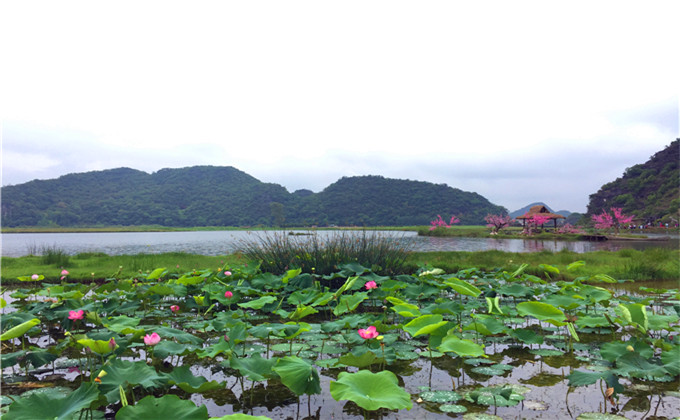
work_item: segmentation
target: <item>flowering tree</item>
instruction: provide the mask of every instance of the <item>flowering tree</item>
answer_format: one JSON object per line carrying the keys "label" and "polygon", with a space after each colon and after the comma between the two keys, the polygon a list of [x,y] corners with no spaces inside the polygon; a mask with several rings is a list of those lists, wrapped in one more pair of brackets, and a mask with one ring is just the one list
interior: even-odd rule
{"label": "flowering tree", "polygon": [[622,209],[618,208],[612,207],[608,213],[604,209],[601,214],[597,215],[590,216],[595,223],[595,229],[609,229],[613,227],[618,235],[619,232],[619,227],[622,225],[628,224],[633,221],[634,215],[627,215],[623,214]]}
{"label": "flowering tree", "polygon": [[492,234],[496,234],[503,228],[507,226],[512,222],[512,218],[507,215],[493,215],[489,214],[483,219],[487,222],[486,226],[492,228]]}
{"label": "flowering tree", "polygon": [[442,219],[441,215],[437,215],[437,218],[435,219],[430,222],[431,226],[429,230],[434,230],[439,227],[451,228],[453,224],[458,223],[460,223],[460,220],[454,215],[452,215],[450,220],[448,224]]}

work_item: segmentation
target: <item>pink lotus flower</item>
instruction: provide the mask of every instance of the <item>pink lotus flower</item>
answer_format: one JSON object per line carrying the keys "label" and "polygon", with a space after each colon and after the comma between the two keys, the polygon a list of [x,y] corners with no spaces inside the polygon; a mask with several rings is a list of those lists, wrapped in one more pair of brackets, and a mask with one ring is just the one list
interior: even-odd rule
{"label": "pink lotus flower", "polygon": [[378,287],[376,282],[374,281],[369,281],[365,283],[365,288],[368,290],[375,289]]}
{"label": "pink lotus flower", "polygon": [[144,336],[144,342],[146,345],[153,346],[159,343],[161,339],[159,335],[155,332],[150,335],[148,334]]}
{"label": "pink lotus flower", "polygon": [[64,276],[71,274],[66,270],[64,268],[61,272],[61,275]]}
{"label": "pink lotus flower", "polygon": [[108,345],[112,352],[117,346],[117,345],[114,338],[112,337],[109,341]]}
{"label": "pink lotus flower", "polygon": [[39,279],[39,275],[37,274],[33,274],[31,277],[32,280],[37,280]]}
{"label": "pink lotus flower", "polygon": [[229,271],[225,271],[224,274],[226,276],[230,276],[233,274]]}
{"label": "pink lotus flower", "polygon": [[226,291],[224,295],[225,295],[226,298],[231,298],[233,297],[233,293],[230,291]]}
{"label": "pink lotus flower", "polygon": [[170,308],[170,310],[174,313],[179,311],[180,309],[181,308],[177,305],[171,305]]}
{"label": "pink lotus flower", "polygon": [[359,329],[358,332],[361,337],[365,339],[370,339],[378,337],[379,333],[377,331],[375,326],[369,326],[368,328],[364,329]]}
{"label": "pink lotus flower", "polygon": [[69,314],[68,319],[73,320],[82,320],[84,316],[84,310],[80,310],[76,311],[69,311]]}

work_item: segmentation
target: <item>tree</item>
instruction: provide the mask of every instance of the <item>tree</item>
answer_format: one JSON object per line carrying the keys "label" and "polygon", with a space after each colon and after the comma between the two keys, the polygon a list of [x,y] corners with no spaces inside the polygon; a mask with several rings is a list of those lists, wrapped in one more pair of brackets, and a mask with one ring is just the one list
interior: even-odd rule
{"label": "tree", "polygon": [[503,228],[510,225],[513,219],[507,215],[494,215],[488,214],[484,219],[487,223],[486,227],[491,227],[494,234],[499,232]]}
{"label": "tree", "polygon": [[633,215],[627,215],[623,214],[622,209],[615,207],[611,207],[609,212],[602,210],[602,213],[598,215],[594,215],[591,217],[595,224],[595,229],[609,229],[613,227],[618,235],[620,226],[631,223],[634,217]]}
{"label": "tree", "polygon": [[431,225],[430,230],[434,230],[439,227],[451,228],[453,224],[458,223],[460,222],[460,218],[459,220],[455,215],[452,215],[450,220],[448,224],[442,219],[441,215],[437,215],[437,218],[431,221],[430,223]]}

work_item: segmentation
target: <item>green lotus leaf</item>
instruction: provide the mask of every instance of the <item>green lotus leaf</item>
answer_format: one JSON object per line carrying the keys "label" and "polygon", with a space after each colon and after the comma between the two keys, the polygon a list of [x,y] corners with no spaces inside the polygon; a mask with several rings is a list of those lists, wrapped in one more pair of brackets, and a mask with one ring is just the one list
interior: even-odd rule
{"label": "green lotus leaf", "polygon": [[180,355],[184,356],[193,352],[198,348],[191,344],[179,343],[169,340],[163,340],[154,346],[154,356],[163,359],[171,355]]}
{"label": "green lotus leaf", "polygon": [[7,305],[7,303],[5,299],[0,297],[0,309],[5,308]]}
{"label": "green lotus leaf", "polygon": [[176,367],[169,373],[165,374],[165,376],[168,380],[168,385],[176,385],[187,393],[201,393],[212,390],[222,388],[224,385],[214,380],[209,382],[202,376],[195,376],[191,371],[189,366],[184,365]]}
{"label": "green lotus leaf", "polygon": [[125,388],[128,384],[132,386],[139,385],[146,389],[156,388],[166,380],[164,376],[159,376],[154,368],[148,365],[143,361],[139,361],[133,362],[120,359],[115,359],[103,368],[107,374],[101,377],[101,382],[99,385],[100,392],[106,396],[109,403],[116,403],[119,399],[119,387],[121,384]]}
{"label": "green lotus leaf", "polygon": [[465,406],[453,404],[444,404],[439,407],[439,410],[443,412],[450,413],[463,413],[467,412],[467,408]]}
{"label": "green lotus leaf", "polygon": [[271,420],[271,418],[270,417],[262,416],[255,416],[239,413],[234,413],[236,414],[227,415],[220,417],[212,417],[208,420]]}
{"label": "green lotus leaf", "polygon": [[539,268],[540,268],[545,271],[544,272],[548,273],[555,274],[559,275],[560,273],[559,269],[553,266],[546,264],[539,264]]}
{"label": "green lotus leaf", "polygon": [[585,261],[581,260],[570,263],[571,264],[567,265],[566,269],[569,271],[580,268],[581,267],[586,265]]}
{"label": "green lotus leaf", "polygon": [[347,400],[352,401],[362,408],[370,411],[384,408],[397,410],[406,408],[409,411],[412,407],[411,395],[398,386],[398,380],[395,374],[389,371],[382,371],[378,373],[373,373],[367,370],[361,370],[355,373],[341,372],[338,377],[338,381],[330,381],[330,391],[331,395],[336,401]]}
{"label": "green lotus leaf", "polygon": [[461,339],[453,335],[450,335],[443,338],[441,345],[437,347],[438,350],[444,352],[453,352],[463,357],[474,357],[485,356],[484,348],[470,340]]}
{"label": "green lotus leaf", "polygon": [[456,402],[463,398],[461,395],[456,392],[452,391],[443,391],[426,391],[419,394],[420,398],[425,401],[441,403],[448,402]]}
{"label": "green lotus leaf", "polygon": [[160,398],[149,396],[143,398],[134,405],[129,405],[122,408],[116,413],[116,420],[161,419],[171,419],[169,418],[200,420],[209,418],[207,407],[203,406],[197,407],[191,400],[183,400],[175,395],[165,395]]}
{"label": "green lotus leaf", "polygon": [[14,327],[3,333],[0,337],[0,341],[11,340],[9,339],[17,338],[23,335],[32,328],[40,323],[40,319],[34,318],[30,320],[22,323]]}
{"label": "green lotus leaf", "polygon": [[554,306],[553,305],[541,302],[532,301],[530,302],[524,302],[517,304],[516,309],[520,314],[525,316],[527,315],[532,316],[542,321],[548,322],[556,326],[561,326],[565,325],[566,316],[563,311]]}
{"label": "green lotus leaf", "polygon": [[558,356],[562,356],[566,353],[560,350],[548,349],[532,349],[534,350],[529,350],[529,353],[545,357]]}
{"label": "green lotus leaf", "polygon": [[183,276],[173,281],[175,283],[180,284],[186,286],[199,284],[205,281],[205,278],[201,276],[191,276],[183,275]]}
{"label": "green lotus leaf", "polygon": [[281,378],[281,382],[297,395],[308,394],[318,394],[321,392],[319,375],[315,367],[297,356],[287,356],[278,360],[273,369]]}
{"label": "green lotus leaf", "polygon": [[248,358],[236,357],[232,356],[229,361],[230,367],[239,371],[242,376],[246,377],[252,381],[263,381],[274,376],[273,368],[277,361],[275,358],[269,359],[264,359],[257,353]]}
{"label": "green lotus leaf", "polygon": [[199,358],[203,358],[207,357],[214,358],[220,354],[230,355],[232,351],[235,344],[232,343],[223,339],[219,339],[219,341],[201,350],[196,353]]}
{"label": "green lotus leaf", "polygon": [[468,413],[463,416],[463,420],[503,420],[502,418],[498,416],[485,413]]}
{"label": "green lotus leaf", "polygon": [[310,306],[300,306],[302,307],[297,307],[295,311],[289,315],[289,318],[295,320],[299,320],[309,315],[311,315],[320,312],[314,308]]}
{"label": "green lotus leaf", "polygon": [[257,299],[246,302],[238,303],[238,306],[244,308],[258,309],[262,309],[264,306],[277,300],[276,296],[264,296]]}
{"label": "green lotus leaf", "polygon": [[554,294],[546,297],[541,300],[544,303],[548,304],[568,310],[574,309],[579,307],[579,306],[583,305],[584,299],[580,299],[575,297],[559,294]]}
{"label": "green lotus leaf", "polygon": [[587,413],[583,413],[578,416],[575,420],[627,420],[627,418],[625,417],[608,413],[592,412]]}
{"label": "green lotus leaf", "polygon": [[672,346],[672,349],[662,352],[661,356],[661,360],[664,364],[664,367],[668,373],[674,376],[680,375],[680,346]]}
{"label": "green lotus leaf", "polygon": [[656,363],[655,361],[651,361],[633,352],[629,352],[616,359],[616,367],[615,372],[623,376],[639,378],[649,380],[656,380],[667,375],[667,371],[661,363]]}
{"label": "green lotus leaf", "polygon": [[167,268],[157,268],[147,275],[146,279],[149,280],[156,280],[160,278],[165,272]]}
{"label": "green lotus leaf", "polygon": [[164,284],[156,284],[152,286],[147,290],[147,294],[154,295],[165,296],[169,296],[175,294],[175,289],[174,289],[168,285]]}
{"label": "green lotus leaf", "polygon": [[351,295],[343,295],[338,302],[337,306],[334,309],[333,314],[337,316],[346,313],[354,311],[358,306],[362,302],[368,299],[368,293],[364,292],[358,292]]}
{"label": "green lotus leaf", "polygon": [[469,283],[465,281],[461,280],[457,278],[450,278],[444,281],[444,285],[445,284],[453,289],[460,294],[474,297],[478,297],[481,293],[481,290]]}
{"label": "green lotus leaf", "polygon": [[108,340],[80,339],[76,341],[81,345],[88,348],[94,352],[101,355],[107,354],[119,347],[116,344],[114,349],[111,348]]}
{"label": "green lotus leaf", "polygon": [[510,330],[509,334],[524,343],[529,344],[541,344],[544,342],[544,338],[533,330],[521,328]]}
{"label": "green lotus leaf", "polygon": [[126,334],[132,333],[139,324],[141,320],[138,318],[132,318],[125,315],[121,315],[113,318],[103,320],[102,325],[112,331],[125,335]]}
{"label": "green lotus leaf", "polygon": [[200,346],[204,343],[204,340],[188,332],[173,328],[164,326],[154,327],[153,331],[159,334],[162,339],[168,339],[172,338],[182,343],[188,343]]}
{"label": "green lotus leaf", "polygon": [[626,342],[608,342],[601,345],[600,353],[603,359],[614,362],[620,357],[628,353],[634,352],[644,358],[649,358],[653,356],[654,351],[649,344],[635,338],[633,338]]}
{"label": "green lotus leaf", "polygon": [[410,322],[403,326],[403,330],[409,333],[413,337],[426,334],[429,334],[448,322],[443,320],[443,316],[438,314],[423,315],[412,320]]}
{"label": "green lotus leaf", "polygon": [[648,319],[645,304],[634,303],[632,304],[621,304],[616,308],[616,312],[626,321],[630,324],[635,323],[642,327],[644,330],[648,330]]}
{"label": "green lotus leaf", "polygon": [[38,281],[44,280],[44,275],[40,275],[35,279],[33,279],[32,276],[23,276],[17,277],[17,279],[23,282],[27,282]]}
{"label": "green lotus leaf", "polygon": [[348,353],[343,355],[339,358],[339,363],[343,364],[347,366],[352,366],[362,368],[369,366],[375,363],[379,363],[383,359],[377,357],[376,354],[370,351],[368,351],[358,356],[352,353]]}
{"label": "green lotus leaf", "polygon": [[65,396],[43,393],[34,393],[27,397],[21,398],[9,406],[9,411],[1,417],[6,420],[19,419],[71,419],[81,410],[88,407],[99,398],[100,393],[95,385],[88,383],[83,383],[78,389]]}

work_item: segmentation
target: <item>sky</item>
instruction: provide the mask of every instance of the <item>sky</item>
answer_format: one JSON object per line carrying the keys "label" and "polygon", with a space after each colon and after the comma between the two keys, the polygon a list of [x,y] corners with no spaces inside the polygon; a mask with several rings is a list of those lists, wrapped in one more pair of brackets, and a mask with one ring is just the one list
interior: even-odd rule
{"label": "sky", "polygon": [[464,2],[460,1],[276,1],[232,1],[3,2],[0,8],[0,102],[3,186],[82,172],[128,167],[152,173],[161,169],[201,165],[232,166],[266,182],[318,192],[344,176],[372,175],[437,183],[477,193],[511,211],[540,200],[555,210],[585,212],[589,196],[624,173],[626,168],[643,163],[678,137],[680,82],[677,25],[680,1],[579,1],[567,2],[523,1]]}

